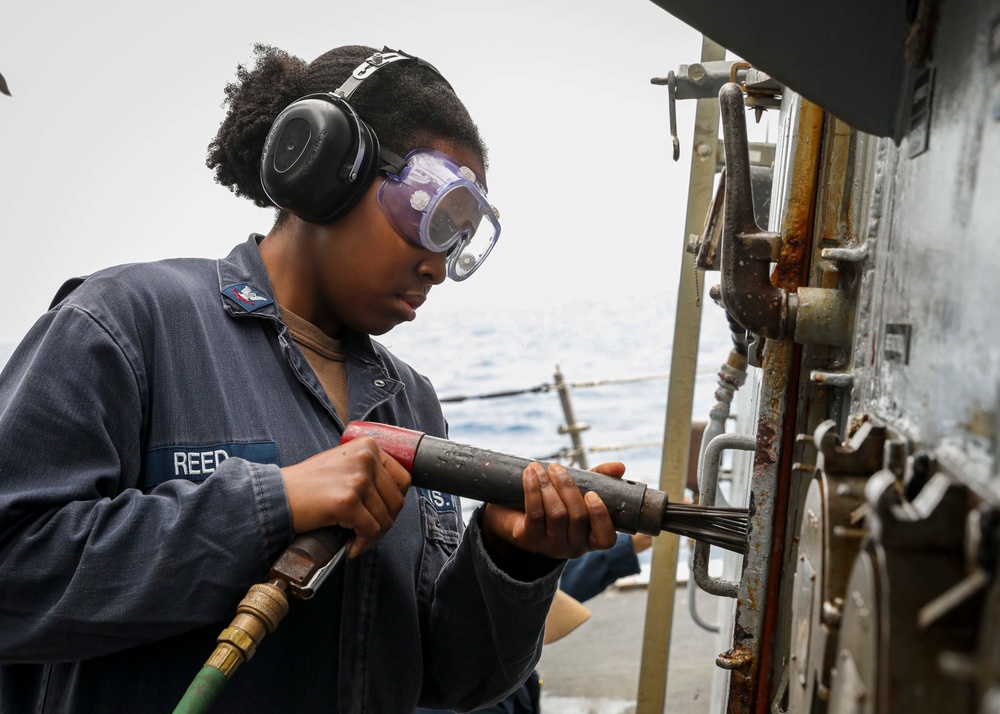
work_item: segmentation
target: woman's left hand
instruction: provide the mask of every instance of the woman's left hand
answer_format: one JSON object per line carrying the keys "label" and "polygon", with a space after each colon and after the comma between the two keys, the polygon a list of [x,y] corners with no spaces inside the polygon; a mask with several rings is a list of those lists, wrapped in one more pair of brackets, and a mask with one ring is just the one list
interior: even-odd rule
{"label": "woman's left hand", "polygon": [[[608,510],[597,494],[592,491],[583,496],[564,466],[552,462],[547,471],[536,461],[527,466],[522,475],[525,498],[525,512],[490,504],[485,507],[482,524],[484,543],[494,562],[516,578],[527,568],[529,577],[540,575],[524,558],[527,553],[556,560],[575,558],[589,551],[607,549],[616,543],[617,535]],[[592,471],[620,479],[625,474],[625,465],[619,462],[610,462],[594,467]]]}

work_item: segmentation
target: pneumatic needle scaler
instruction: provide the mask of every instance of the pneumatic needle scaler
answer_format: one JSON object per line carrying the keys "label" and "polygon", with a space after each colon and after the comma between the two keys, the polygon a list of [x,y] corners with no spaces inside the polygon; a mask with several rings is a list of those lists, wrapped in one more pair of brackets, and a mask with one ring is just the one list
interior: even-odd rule
{"label": "pneumatic needle scaler", "polygon": [[[182,698],[173,714],[200,714],[206,711],[240,664],[250,659],[266,634],[273,631],[287,612],[289,594],[299,599],[310,599],[342,557],[345,544],[354,534],[336,525],[298,536],[273,564],[267,582],[253,586],[238,607],[237,616],[218,638],[219,644]],[[341,443],[368,436],[411,473],[411,485],[522,510],[524,506],[523,471],[533,460],[460,444],[412,430],[373,422],[350,422],[342,436]],[[567,466],[567,470],[581,492],[595,491],[608,509],[616,531],[656,535],[665,530],[745,555],[749,525],[749,509],[712,507],[670,502],[666,494],[641,484]]]}
{"label": "pneumatic needle scaler", "polygon": [[[522,473],[532,460],[486,450],[430,436],[420,432],[373,422],[351,422],[344,432],[341,443],[360,437],[370,437],[411,473],[412,485],[463,497],[523,510],[524,502]],[[567,470],[581,492],[594,491],[605,504],[618,531],[656,535],[665,530],[742,554],[746,553],[749,522],[749,509],[714,507],[670,502],[666,494],[644,484],[569,467]]]}

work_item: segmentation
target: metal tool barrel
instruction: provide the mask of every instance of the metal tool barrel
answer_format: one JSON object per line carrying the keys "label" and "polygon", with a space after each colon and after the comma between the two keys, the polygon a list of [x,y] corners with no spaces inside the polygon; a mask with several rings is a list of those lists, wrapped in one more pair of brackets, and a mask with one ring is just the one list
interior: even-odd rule
{"label": "metal tool barrel", "polygon": [[[461,444],[397,427],[365,422],[353,422],[346,430],[341,442],[362,436],[374,438],[381,448],[398,460],[411,472],[413,485],[517,509],[524,510],[523,472],[532,460]],[[616,530],[628,533],[640,532],[655,535],[661,533],[668,499],[664,493],[648,487],[644,484],[571,467],[565,467],[581,492],[594,491],[606,505]],[[548,469],[549,463],[539,462]]]}

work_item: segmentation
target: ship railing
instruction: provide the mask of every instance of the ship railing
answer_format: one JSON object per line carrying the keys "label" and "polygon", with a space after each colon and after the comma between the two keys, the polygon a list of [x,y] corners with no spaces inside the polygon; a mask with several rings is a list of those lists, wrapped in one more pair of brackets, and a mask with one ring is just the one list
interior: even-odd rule
{"label": "ship railing", "polygon": [[578,422],[574,413],[571,396],[571,390],[612,385],[618,385],[667,380],[670,374],[655,374],[622,378],[603,379],[574,382],[567,382],[559,366],[556,365],[552,383],[544,383],[524,388],[494,391],[471,395],[462,394],[444,397],[439,400],[443,404],[520,396],[528,394],[544,394],[552,392],[558,393],[565,422],[557,426],[558,434],[566,434],[570,435],[572,446],[563,447],[545,456],[533,457],[540,461],[558,460],[583,469],[588,469],[587,453],[612,452],[656,446],[662,446],[662,440],[637,442],[612,445],[587,447],[583,443],[581,434],[591,427],[587,424]]}

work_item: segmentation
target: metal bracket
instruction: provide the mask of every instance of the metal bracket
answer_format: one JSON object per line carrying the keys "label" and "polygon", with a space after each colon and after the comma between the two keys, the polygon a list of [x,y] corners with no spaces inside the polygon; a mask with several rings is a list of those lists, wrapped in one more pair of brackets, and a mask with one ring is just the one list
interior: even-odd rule
{"label": "metal bracket", "polygon": [[[717,494],[722,452],[727,449],[750,451],[756,451],[756,437],[751,435],[737,434],[720,434],[711,440],[705,450],[703,461],[703,471],[699,478],[700,486],[699,503],[706,506],[714,506]],[[692,561],[692,576],[698,586],[704,591],[714,595],[735,598],[738,594],[739,583],[710,576],[708,570],[710,544],[698,542],[694,546]]]}

